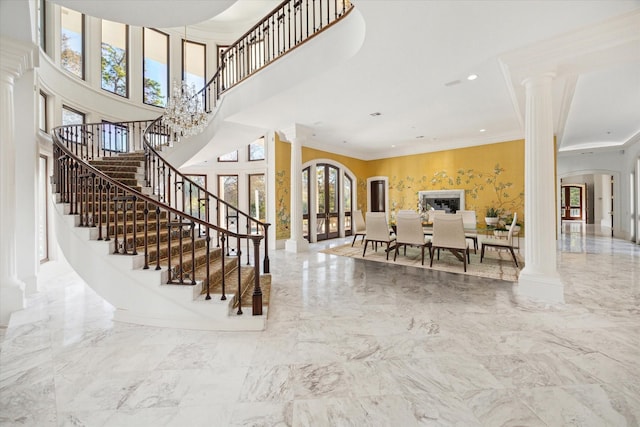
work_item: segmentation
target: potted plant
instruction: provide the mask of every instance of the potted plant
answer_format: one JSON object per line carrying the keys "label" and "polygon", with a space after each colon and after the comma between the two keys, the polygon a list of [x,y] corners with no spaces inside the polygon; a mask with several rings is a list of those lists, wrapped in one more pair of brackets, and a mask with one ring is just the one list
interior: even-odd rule
{"label": "potted plant", "polygon": [[498,223],[501,212],[499,209],[493,207],[489,207],[486,211],[485,217],[485,221],[488,226],[496,226]]}
{"label": "potted plant", "polygon": [[494,236],[499,237],[507,237],[509,232],[509,231],[506,227],[500,226],[494,229]]}
{"label": "potted plant", "polygon": [[[509,230],[513,221],[513,215],[509,215],[504,221],[505,221],[505,226],[507,230]],[[514,227],[514,232],[516,232],[516,233],[520,231],[522,225],[520,221],[518,219]]]}

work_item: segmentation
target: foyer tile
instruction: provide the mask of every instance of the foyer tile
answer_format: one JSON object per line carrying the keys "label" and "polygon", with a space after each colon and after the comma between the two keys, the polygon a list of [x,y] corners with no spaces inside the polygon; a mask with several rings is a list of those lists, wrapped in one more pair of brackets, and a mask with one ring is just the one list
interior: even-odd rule
{"label": "foyer tile", "polygon": [[547,426],[534,412],[517,397],[513,389],[486,389],[482,390],[474,390],[463,393],[463,398],[476,416],[484,426],[514,426],[543,427]]}
{"label": "foyer tile", "polygon": [[8,329],[0,337],[0,425],[53,426],[317,426],[520,425],[636,426],[640,424],[640,320],[640,294],[634,279],[640,276],[640,247],[608,238],[588,236],[583,240],[585,253],[559,253],[560,273],[565,283],[566,304],[557,306],[516,305],[511,283],[433,271],[383,265],[317,252],[332,242],[313,244],[307,254],[272,253],[273,286],[267,329],[261,332],[212,332],[138,326],[113,321],[114,308],[99,297],[77,275],[57,261],[42,265],[43,292],[28,297],[28,308],[15,314]]}

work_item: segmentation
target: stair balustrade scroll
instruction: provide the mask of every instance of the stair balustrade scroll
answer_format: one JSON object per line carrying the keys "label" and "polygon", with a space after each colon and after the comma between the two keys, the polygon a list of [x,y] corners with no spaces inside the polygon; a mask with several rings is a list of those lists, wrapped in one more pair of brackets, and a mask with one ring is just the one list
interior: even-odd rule
{"label": "stair balustrade scroll", "polygon": [[[218,226],[189,206],[186,194],[180,194],[188,180],[159,157],[155,161],[168,181],[164,189],[170,189],[175,176],[183,183],[176,187],[178,194],[152,194],[143,188],[147,180],[144,166],[148,157],[142,149],[143,123],[148,127],[150,122],[129,122],[117,124],[132,135],[137,134],[138,142],[132,138],[125,141],[128,148],[136,147],[137,152],[121,152],[103,138],[111,124],[107,123],[63,126],[53,129],[54,172],[52,182],[59,201],[68,204],[70,214],[77,215],[79,227],[97,228],[97,239],[110,242],[114,256],[134,256],[140,254],[144,259],[143,270],[155,265],[155,270],[166,270],[166,284],[195,285],[200,282],[207,300],[214,293],[220,295],[220,299],[225,300],[229,280],[237,286],[236,295],[237,313],[242,314],[241,294],[260,284],[260,247],[264,236],[258,233],[244,234]],[[248,267],[240,262],[241,251],[237,250],[236,256],[228,256],[222,248],[211,248],[211,238],[214,232],[222,242],[233,241],[239,249],[245,240],[258,247]],[[211,201],[216,199],[191,182],[189,196]],[[255,295],[253,305],[260,304],[260,310],[253,310],[254,315],[261,315],[261,295]],[[202,202],[196,201],[196,208]],[[164,198],[174,204],[166,203]]]}

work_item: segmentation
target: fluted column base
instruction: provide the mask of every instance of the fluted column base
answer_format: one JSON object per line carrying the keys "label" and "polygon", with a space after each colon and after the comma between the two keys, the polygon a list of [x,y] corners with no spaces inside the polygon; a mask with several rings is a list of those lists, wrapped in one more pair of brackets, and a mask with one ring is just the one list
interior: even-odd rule
{"label": "fluted column base", "polygon": [[302,238],[303,239],[290,239],[285,242],[285,251],[295,253],[308,251],[309,247],[309,243],[306,239]]}
{"label": "fluted column base", "polygon": [[24,283],[20,282],[19,280],[8,277],[3,277],[0,286],[0,326],[7,326],[9,322],[12,313],[25,308],[25,290]]}
{"label": "fluted column base", "polygon": [[564,304],[564,286],[558,274],[552,273],[543,273],[525,268],[520,272],[518,282],[513,285],[513,291],[517,301],[521,303],[532,302],[538,302],[552,304]]}

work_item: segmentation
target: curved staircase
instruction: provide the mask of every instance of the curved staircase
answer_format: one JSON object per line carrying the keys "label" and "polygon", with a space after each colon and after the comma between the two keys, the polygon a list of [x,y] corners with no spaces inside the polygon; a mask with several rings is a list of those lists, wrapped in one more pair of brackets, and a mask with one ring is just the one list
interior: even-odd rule
{"label": "curved staircase", "polygon": [[[269,225],[239,210],[192,181],[158,153],[173,142],[185,144],[180,133],[172,132],[159,118],[153,121],[140,121],[59,126],[53,130],[55,212],[56,230],[60,246],[70,263],[92,288],[115,307],[114,319],[142,324],[213,330],[260,330],[265,328],[270,286],[268,243]],[[299,0],[286,0],[222,54],[221,66],[210,81],[197,95],[208,114],[217,114],[222,94],[263,68],[348,15],[353,8],[348,0],[318,0],[311,3]],[[255,42],[260,39],[269,53],[250,59],[241,53]],[[205,133],[210,135],[216,124],[214,119]],[[314,25],[301,26],[303,20]]]}

